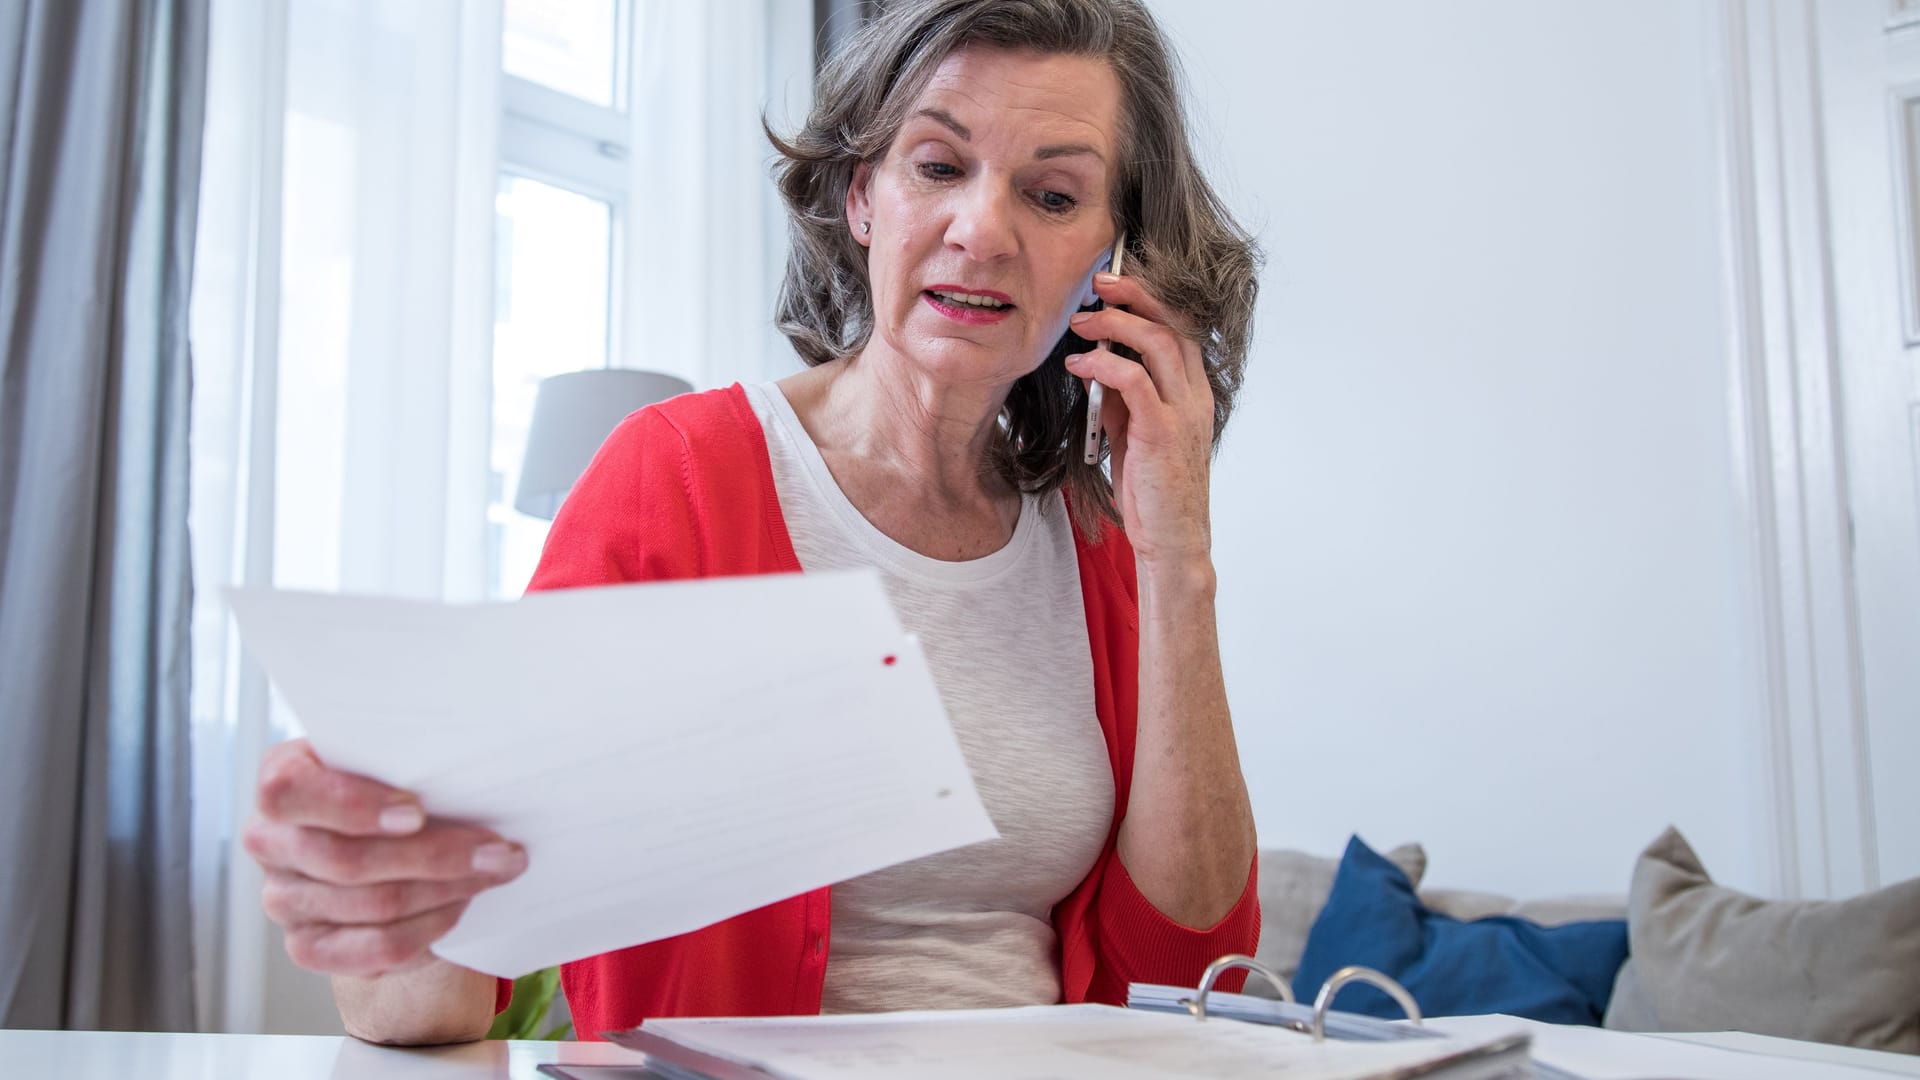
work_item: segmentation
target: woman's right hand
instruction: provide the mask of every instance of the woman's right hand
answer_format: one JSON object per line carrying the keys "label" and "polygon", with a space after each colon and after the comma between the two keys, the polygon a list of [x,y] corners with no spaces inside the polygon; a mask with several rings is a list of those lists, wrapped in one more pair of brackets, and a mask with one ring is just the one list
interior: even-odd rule
{"label": "woman's right hand", "polygon": [[275,745],[262,758],[257,791],[257,816],[245,827],[243,846],[267,871],[262,903],[268,916],[284,928],[286,951],[299,966],[330,975],[377,976],[414,968],[433,958],[428,947],[452,929],[475,893],[518,877],[528,865],[524,849],[483,828],[429,822],[414,795],[369,779],[325,767],[304,738]]}

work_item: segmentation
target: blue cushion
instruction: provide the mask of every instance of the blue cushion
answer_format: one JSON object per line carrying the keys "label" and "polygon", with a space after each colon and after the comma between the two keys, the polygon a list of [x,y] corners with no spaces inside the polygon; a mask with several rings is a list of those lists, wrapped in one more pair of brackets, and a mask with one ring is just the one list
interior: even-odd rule
{"label": "blue cushion", "polygon": [[[1296,996],[1311,1002],[1320,985],[1340,967],[1356,964],[1374,968],[1399,980],[1427,1016],[1503,1013],[1549,1022],[1598,1026],[1604,1014],[1614,979],[1629,950],[1625,920],[1593,920],[1548,928],[1517,917],[1500,916],[1464,921],[1427,910],[1418,899],[1406,874],[1355,837],[1350,840],[1327,902],[1312,927],[1294,981]],[[1336,1010],[1397,1019],[1401,1011],[1385,993],[1357,982],[1339,992]]]}

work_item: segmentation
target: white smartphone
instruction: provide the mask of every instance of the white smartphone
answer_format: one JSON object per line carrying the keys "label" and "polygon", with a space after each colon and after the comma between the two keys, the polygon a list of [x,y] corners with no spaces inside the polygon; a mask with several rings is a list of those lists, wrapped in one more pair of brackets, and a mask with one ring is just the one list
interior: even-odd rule
{"label": "white smartphone", "polygon": [[[1096,380],[1087,379],[1087,419],[1083,461],[1088,464],[1097,464],[1100,459],[1101,442],[1104,436],[1101,427],[1101,420],[1104,386]],[[1123,229],[1116,240],[1110,258],[1107,272],[1118,276],[1122,271],[1127,236]],[[1110,341],[1102,340],[1097,343],[1102,350],[1110,347]]]}

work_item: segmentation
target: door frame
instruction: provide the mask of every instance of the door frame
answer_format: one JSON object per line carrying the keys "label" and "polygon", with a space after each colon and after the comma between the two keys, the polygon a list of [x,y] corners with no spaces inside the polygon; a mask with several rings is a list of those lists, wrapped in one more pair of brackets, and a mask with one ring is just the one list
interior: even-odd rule
{"label": "door frame", "polygon": [[1782,897],[1836,897],[1878,887],[1880,877],[1845,437],[1822,109],[1819,44],[1810,0],[1712,0],[1717,46],[1716,118],[1721,144],[1732,398],[1733,457],[1755,570],[1752,611],[1768,715],[1758,718],[1770,804],[1774,887]]}

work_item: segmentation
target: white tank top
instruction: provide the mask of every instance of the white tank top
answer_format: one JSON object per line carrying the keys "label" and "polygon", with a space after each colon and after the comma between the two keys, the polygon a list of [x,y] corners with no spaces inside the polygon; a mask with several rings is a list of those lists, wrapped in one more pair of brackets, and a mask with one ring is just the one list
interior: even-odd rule
{"label": "white tank top", "polygon": [[825,1013],[1048,1004],[1062,1000],[1058,954],[1050,910],[1088,875],[1113,823],[1113,775],[1094,705],[1092,664],[1074,543],[1063,498],[1025,496],[1013,537],[1004,548],[980,559],[952,563],[926,557],[892,540],[864,518],[842,492],[781,390],[772,383],[744,388],[766,433],[778,499],[800,563],[806,571],[876,567],[904,627],[920,637],[946,710],[999,839],[909,862],[839,884],[832,891],[832,925],[822,1007]]}

